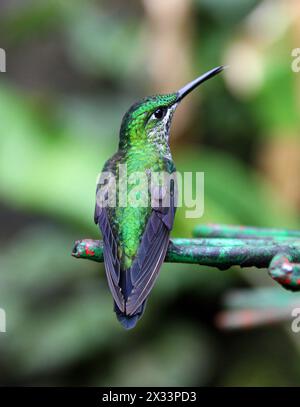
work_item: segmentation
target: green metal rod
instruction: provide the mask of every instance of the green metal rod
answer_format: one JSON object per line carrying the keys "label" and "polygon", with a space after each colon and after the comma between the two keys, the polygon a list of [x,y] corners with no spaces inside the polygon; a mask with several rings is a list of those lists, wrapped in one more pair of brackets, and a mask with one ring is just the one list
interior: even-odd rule
{"label": "green metal rod", "polygon": [[[180,238],[170,240],[165,262],[196,264],[226,269],[232,266],[266,268],[268,267],[270,276],[285,288],[294,291],[300,291],[300,232],[295,230],[272,229],[221,225],[202,225],[195,228],[194,235],[199,238],[186,239]],[[76,242],[71,256],[103,263],[103,242],[98,240],[84,239]]]}
{"label": "green metal rod", "polygon": [[[236,239],[171,239],[165,261],[175,263],[189,263],[217,267],[221,269],[225,269],[235,265],[244,266],[268,267],[274,256],[280,252],[289,252],[293,262],[300,262],[300,243],[294,240],[278,238],[272,241],[268,240]],[[103,241],[87,239],[77,241],[73,250],[72,255],[77,258],[82,258],[92,260],[98,262],[103,262]]]}
{"label": "green metal rod", "polygon": [[284,287],[292,291],[300,291],[300,263],[293,262],[293,256],[291,256],[290,252],[286,251],[286,252],[277,253],[273,258],[270,264],[269,269],[269,273],[272,278]]}
{"label": "green metal rod", "polygon": [[246,226],[225,225],[213,224],[206,225],[197,225],[193,232],[193,236],[198,237],[212,237],[229,238],[246,238],[250,239],[271,238],[285,237],[288,238],[300,238],[300,231],[296,230],[283,229],[271,228],[262,228]]}

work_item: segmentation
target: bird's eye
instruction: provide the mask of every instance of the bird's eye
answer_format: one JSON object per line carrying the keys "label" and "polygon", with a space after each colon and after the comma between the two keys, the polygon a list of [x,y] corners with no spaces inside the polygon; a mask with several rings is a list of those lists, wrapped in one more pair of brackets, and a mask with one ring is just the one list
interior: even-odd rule
{"label": "bird's eye", "polygon": [[167,109],[162,108],[158,108],[154,113],[155,118],[157,119],[161,119],[165,116],[166,110]]}

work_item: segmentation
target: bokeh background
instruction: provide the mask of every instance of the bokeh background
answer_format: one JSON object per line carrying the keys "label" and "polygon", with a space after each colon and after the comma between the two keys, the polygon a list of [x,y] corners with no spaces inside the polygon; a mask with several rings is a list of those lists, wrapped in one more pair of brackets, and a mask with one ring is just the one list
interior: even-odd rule
{"label": "bokeh background", "polygon": [[[178,212],[173,236],[189,237],[195,224],[208,222],[296,228],[300,227],[300,139],[299,134],[300,74],[292,71],[292,49],[300,47],[299,17],[300,9],[298,0],[158,0],[124,1],[0,0],[0,46],[7,52],[7,73],[0,73],[0,306],[7,312],[7,334],[0,334],[0,385],[162,385],[282,386],[300,384],[300,335],[291,331],[291,310],[299,299],[299,295],[286,292],[271,281],[265,270],[231,268],[226,271],[196,266],[165,264],[148,304],[147,311],[135,330],[127,332],[120,327],[112,311],[112,299],[107,286],[102,265],[74,259],[70,256],[74,240],[87,237],[98,238],[98,231],[93,221],[96,178],[104,162],[116,150],[121,116],[135,100],[148,94],[173,91],[212,67],[222,64],[231,65],[225,73],[208,82],[187,98],[178,109],[172,128],[172,148],[178,171],[205,171],[205,215],[200,219],[185,219],[183,209]],[[241,317],[235,330],[225,322],[240,309],[255,310],[258,322],[250,324]]]}

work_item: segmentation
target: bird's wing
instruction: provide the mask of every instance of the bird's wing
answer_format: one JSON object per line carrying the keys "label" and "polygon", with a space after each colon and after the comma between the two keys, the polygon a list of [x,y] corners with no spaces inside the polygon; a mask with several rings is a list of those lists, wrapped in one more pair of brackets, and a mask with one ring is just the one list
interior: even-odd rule
{"label": "bird's wing", "polygon": [[[128,315],[132,315],[143,303],[148,296],[155,282],[165,257],[169,242],[169,236],[173,225],[175,214],[175,188],[173,179],[169,189],[163,199],[157,199],[156,205],[153,205],[152,210],[146,225],[137,254],[129,271],[130,280],[121,275],[120,261],[118,255],[118,246],[109,220],[108,211],[112,209],[96,204],[95,213],[95,223],[98,224],[103,236],[105,269],[109,286],[114,299],[120,311]],[[106,199],[106,193],[105,188],[109,187],[104,185],[101,192],[102,196]],[[163,202],[168,202],[168,206],[163,206]]]}
{"label": "bird's wing", "polygon": [[[123,312],[125,309],[125,300],[120,287],[120,263],[118,255],[118,245],[113,233],[109,219],[108,212],[112,208],[103,206],[103,199],[107,200],[110,186],[108,181],[102,185],[97,185],[96,202],[94,220],[99,227],[103,236],[104,261],[106,274],[108,282],[108,284],[114,299],[119,309]],[[103,169],[107,170],[110,168],[105,168]]]}
{"label": "bird's wing", "polygon": [[172,180],[165,199],[167,198],[168,206],[161,206],[162,201],[158,200],[158,205],[154,206],[145,228],[137,254],[130,270],[130,277],[132,285],[132,289],[128,296],[126,303],[126,315],[132,315],[138,309],[148,296],[158,276],[159,271],[165,257],[169,242],[169,236],[173,225],[175,214],[175,195],[174,197],[175,188],[174,184],[175,180]]}
{"label": "bird's wing", "polygon": [[116,240],[113,234],[111,226],[108,217],[107,208],[100,208],[97,204],[96,207],[95,214],[97,217],[97,223],[102,233],[103,237],[104,261],[106,273],[108,284],[114,299],[119,309],[124,313],[125,307],[125,301],[120,286],[120,262],[118,256],[118,248]]}

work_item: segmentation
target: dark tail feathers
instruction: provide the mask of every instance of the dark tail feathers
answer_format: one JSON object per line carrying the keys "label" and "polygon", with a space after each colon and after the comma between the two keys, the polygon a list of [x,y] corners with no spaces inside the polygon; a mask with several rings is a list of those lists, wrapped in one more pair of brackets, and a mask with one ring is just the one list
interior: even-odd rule
{"label": "dark tail feathers", "polygon": [[129,330],[135,327],[138,321],[142,316],[144,312],[146,303],[146,299],[143,303],[136,311],[133,315],[129,316],[122,312],[120,310],[116,304],[115,302],[114,306],[114,310],[116,314],[117,318],[123,327],[127,330]]}

